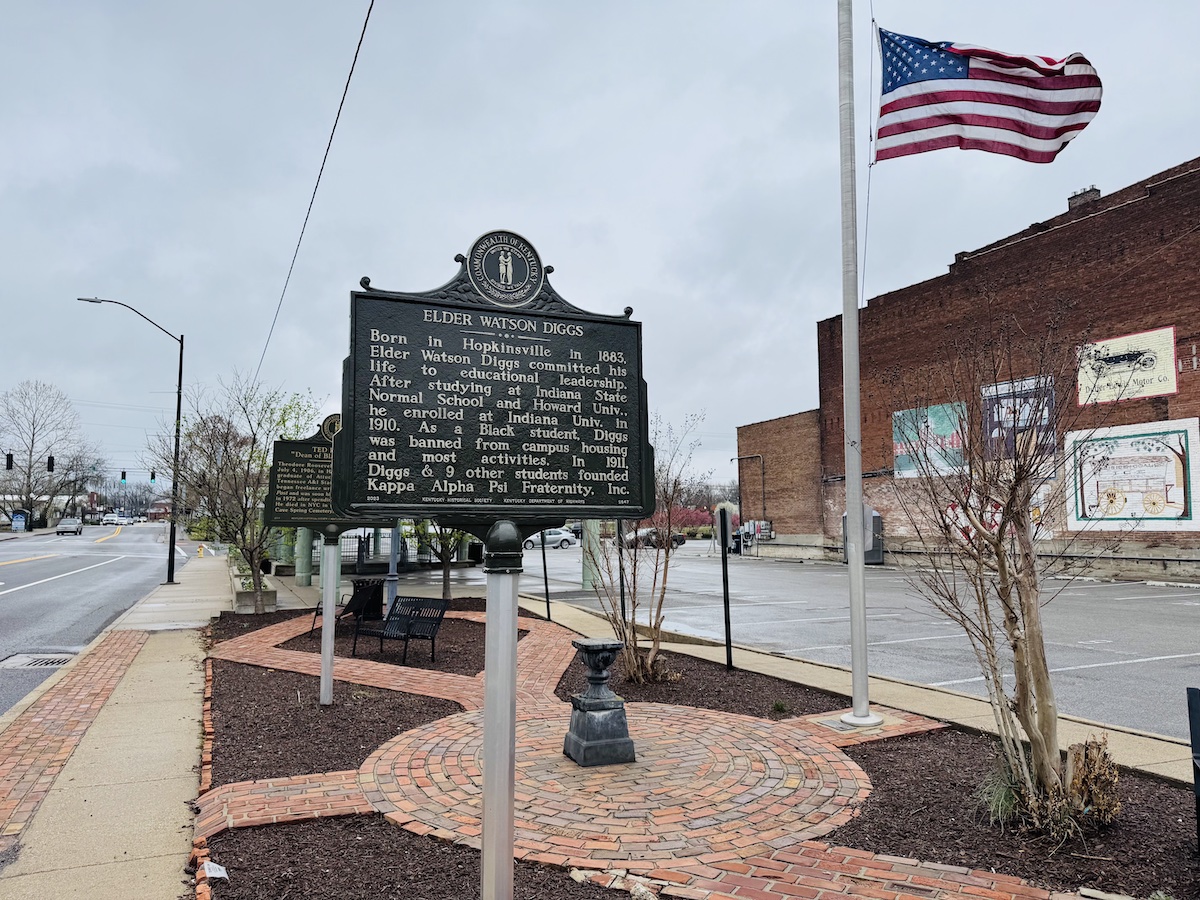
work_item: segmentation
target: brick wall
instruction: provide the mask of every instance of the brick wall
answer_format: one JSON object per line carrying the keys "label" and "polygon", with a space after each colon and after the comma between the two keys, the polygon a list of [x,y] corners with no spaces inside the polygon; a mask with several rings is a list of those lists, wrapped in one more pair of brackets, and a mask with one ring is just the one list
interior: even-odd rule
{"label": "brick wall", "polygon": [[822,497],[820,451],[820,417],[816,409],[737,428],[739,457],[762,456],[762,470],[756,457],[739,461],[742,520],[761,519],[763,514],[763,478],[766,484],[766,518],[773,522],[778,547],[819,546],[822,532]]}
{"label": "brick wall", "polygon": [[[984,326],[992,314],[1017,315],[1032,336],[1056,326],[1064,347],[1167,326],[1176,327],[1178,393],[1174,396],[1123,401],[1086,410],[1069,429],[1200,416],[1200,218],[1200,158],[1076,208],[981,249],[957,255],[947,274],[873,299],[860,313],[863,472],[887,475],[893,464],[892,411],[905,408],[895,387],[898,382],[925,384],[929,404],[959,399],[946,384],[948,345],[966,332]],[[827,477],[844,473],[840,316],[818,323],[821,458]],[[889,494],[890,477],[864,482],[864,491],[895,535],[903,531]],[[840,541],[840,486],[829,482],[823,504],[826,536]],[[1197,546],[1194,536],[1154,534],[1153,542]],[[1075,385],[1066,377],[1056,382],[1056,392],[1073,396]],[[1065,306],[1071,309],[1065,318],[1056,318]],[[1032,373],[1013,370],[1012,378]]]}

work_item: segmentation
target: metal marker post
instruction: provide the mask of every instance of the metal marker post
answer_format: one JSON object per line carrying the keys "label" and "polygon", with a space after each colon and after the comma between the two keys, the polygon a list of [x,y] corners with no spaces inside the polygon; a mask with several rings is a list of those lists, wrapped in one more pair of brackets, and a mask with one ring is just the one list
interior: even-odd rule
{"label": "metal marker post", "polygon": [[730,600],[728,574],[728,546],[730,539],[731,516],[728,508],[722,508],[719,512],[719,533],[721,549],[723,595],[726,654],[726,665],[728,670],[733,670],[731,635]]}
{"label": "metal marker post", "polygon": [[624,543],[623,532],[623,520],[619,518],[616,522],[616,540],[618,560],[619,580],[620,611],[622,627],[625,628],[626,616],[625,575],[623,552]]}
{"label": "metal marker post", "polygon": [[541,539],[541,550],[543,566],[543,572],[545,596],[546,612],[546,617],[547,621],[551,621],[550,591],[548,581],[548,572],[546,552],[546,537],[544,531],[540,533]]}
{"label": "metal marker post", "polygon": [[1189,715],[1189,723],[1193,768],[1193,786],[1196,808],[1197,853],[1200,854],[1200,689],[1194,688],[1187,688],[1187,695]]}
{"label": "metal marker post", "polygon": [[518,583],[522,567],[522,536],[514,522],[503,520],[493,524],[486,537],[484,567],[486,578],[483,764],[481,900],[512,900],[513,890],[517,616]]}
{"label": "metal marker post", "polygon": [[865,599],[865,582],[862,505],[861,412],[859,358],[857,244],[854,137],[852,0],[838,0],[839,121],[840,125],[842,270],[843,315],[842,322],[844,448],[846,484],[846,550],[849,572],[849,596],[852,670],[852,712],[842,716],[842,721],[855,726],[867,726],[882,723],[882,717],[871,713],[869,709]]}
{"label": "metal marker post", "polygon": [[325,534],[323,540],[320,578],[322,591],[321,669],[320,674],[319,703],[323,706],[332,705],[333,700],[332,693],[336,604],[338,586],[340,582],[341,568],[340,537],[336,534],[332,536]]}

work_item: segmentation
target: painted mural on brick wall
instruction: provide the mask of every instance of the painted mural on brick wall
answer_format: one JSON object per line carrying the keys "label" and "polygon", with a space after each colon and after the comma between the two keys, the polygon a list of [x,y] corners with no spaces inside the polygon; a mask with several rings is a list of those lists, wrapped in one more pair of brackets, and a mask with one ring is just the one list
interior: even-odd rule
{"label": "painted mural on brick wall", "polygon": [[1177,371],[1174,327],[1167,327],[1118,337],[1085,345],[1080,350],[1078,376],[1079,404],[1112,402],[1124,400],[1168,395],[1177,393]]}
{"label": "painted mural on brick wall", "polygon": [[967,414],[963,403],[950,403],[893,412],[894,477],[918,477],[926,466],[936,473],[950,472],[963,466],[963,440],[961,430]]}
{"label": "painted mural on brick wall", "polygon": [[1053,419],[1054,401],[1053,378],[1042,376],[984,386],[981,390],[983,425],[986,451],[989,459],[1013,459],[1020,440],[1022,447],[1031,447],[1024,441],[1035,441],[1040,454],[1053,454],[1055,446],[1055,435]]}
{"label": "painted mural on brick wall", "polygon": [[1064,444],[1071,475],[1071,499],[1068,509],[1069,530],[1096,529],[1101,530],[1200,531],[1195,510],[1194,486],[1197,482],[1195,451],[1200,444],[1200,418],[1183,419],[1103,428],[1092,431],[1068,433]]}

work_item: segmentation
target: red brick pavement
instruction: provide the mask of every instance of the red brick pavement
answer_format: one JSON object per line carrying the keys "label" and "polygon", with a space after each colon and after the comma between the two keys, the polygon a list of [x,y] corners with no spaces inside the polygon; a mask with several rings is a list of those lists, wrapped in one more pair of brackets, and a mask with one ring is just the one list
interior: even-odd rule
{"label": "red brick pavement", "polygon": [[[637,747],[637,761],[629,765],[587,768],[579,767],[561,753],[567,713],[563,704],[543,717],[520,716],[517,733],[515,830],[522,856],[538,862],[576,865],[588,860],[643,873],[663,867],[665,862],[728,852],[743,860],[832,830],[851,816],[851,805],[866,797],[871,785],[861,770],[836,749],[787,724],[684,707],[641,703],[627,705],[630,731]],[[360,770],[360,781],[374,807],[402,826],[414,822],[474,845],[482,802],[481,743],[482,715],[471,711],[402,734],[371,756]]]}
{"label": "red brick pavement", "polygon": [[140,631],[112,631],[85,655],[51,687],[11,722],[0,736],[0,852],[13,845],[44,799],[65,764],[147,639],[147,633]]}
{"label": "red brick pavement", "polygon": [[[597,884],[629,890],[637,881],[662,896],[696,900],[775,900],[860,897],[881,900],[1046,900],[1050,894],[1011,877],[830,846],[815,839],[846,821],[871,789],[866,775],[840,751],[841,747],[945,726],[910,713],[876,707],[886,720],[879,728],[843,732],[836,713],[776,722],[686,707],[630,703],[626,708],[638,758],[634,764],[582,769],[560,752],[570,710],[552,694],[560,676],[575,658],[570,632],[549,622],[521,619],[529,633],[518,645],[517,783],[515,817],[517,858],[579,870]],[[226,828],[377,811],[406,830],[474,847],[480,847],[482,675],[471,678],[364,661],[336,659],[334,673],[337,679],[453,700],[468,710],[398,736],[375,751],[357,772],[337,772],[225,785],[200,797],[196,827],[197,854],[206,854],[206,839]],[[213,657],[318,675],[319,655],[281,650],[277,646],[309,627],[303,616],[214,646]],[[482,613],[456,613],[481,622]]]}

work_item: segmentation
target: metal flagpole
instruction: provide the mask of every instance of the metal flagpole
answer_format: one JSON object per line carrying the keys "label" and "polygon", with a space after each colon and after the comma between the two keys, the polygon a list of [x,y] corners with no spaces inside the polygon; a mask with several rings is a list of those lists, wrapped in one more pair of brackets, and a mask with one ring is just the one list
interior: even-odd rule
{"label": "metal flagpole", "polygon": [[842,326],[844,439],[846,511],[846,554],[848,563],[852,674],[852,711],[841,718],[848,724],[863,726],[879,724],[883,719],[869,709],[865,599],[865,579],[861,439],[861,415],[859,367],[857,229],[854,128],[852,0],[838,0],[838,40],[843,314]]}

